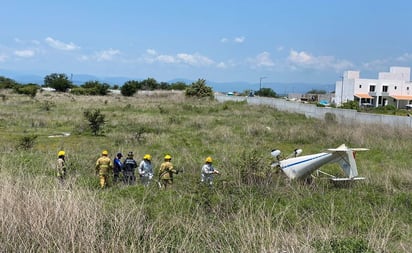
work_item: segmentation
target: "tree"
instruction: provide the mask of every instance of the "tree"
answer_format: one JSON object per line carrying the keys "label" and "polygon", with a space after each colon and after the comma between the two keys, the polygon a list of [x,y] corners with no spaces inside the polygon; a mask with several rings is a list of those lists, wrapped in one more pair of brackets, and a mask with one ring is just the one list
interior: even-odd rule
{"label": "tree", "polygon": [[271,88],[262,88],[256,92],[255,95],[265,97],[277,97],[276,91],[275,93]]}
{"label": "tree", "polygon": [[71,81],[68,78],[66,74],[63,74],[53,73],[44,77],[44,86],[53,88],[57,91],[61,92],[65,92],[70,88],[73,86]]}
{"label": "tree", "polygon": [[94,110],[88,110],[84,111],[84,116],[89,122],[89,126],[92,131],[94,135],[98,135],[98,134],[101,130],[106,122],[105,119],[105,115],[103,115],[100,111],[100,109],[96,109]]}
{"label": "tree", "polygon": [[169,89],[178,90],[184,90],[189,86],[185,84],[187,83],[181,82],[177,82],[170,84]]}
{"label": "tree", "polygon": [[91,95],[107,95],[110,85],[106,83],[101,83],[98,81],[87,81],[89,82],[85,82],[81,87],[88,90],[89,91],[88,94]]}
{"label": "tree", "polygon": [[141,81],[141,89],[146,90],[153,90],[157,89],[159,85],[155,79],[153,78],[148,78],[148,79]]}
{"label": "tree", "polygon": [[14,88],[14,87],[19,84],[15,81],[15,80],[1,76],[0,77],[0,89],[10,89]]}
{"label": "tree", "polygon": [[328,93],[324,90],[313,89],[309,91],[308,90],[307,94],[324,94]]}
{"label": "tree", "polygon": [[206,80],[202,79],[198,79],[198,80],[190,85],[186,90],[185,95],[187,96],[204,97],[208,97],[213,98],[214,96],[212,88],[207,86],[206,84]]}
{"label": "tree", "polygon": [[160,82],[160,84],[158,84],[158,89],[165,90],[170,90],[170,86],[169,83],[165,82]]}
{"label": "tree", "polygon": [[123,86],[122,86],[120,91],[123,96],[133,96],[136,92],[138,88],[139,84],[139,82],[137,81],[132,80],[125,82]]}

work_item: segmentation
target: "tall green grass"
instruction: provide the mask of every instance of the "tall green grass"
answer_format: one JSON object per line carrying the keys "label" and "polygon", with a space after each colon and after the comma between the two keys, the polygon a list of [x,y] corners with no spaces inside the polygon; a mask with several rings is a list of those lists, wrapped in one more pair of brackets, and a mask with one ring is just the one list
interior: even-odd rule
{"label": "tall green grass", "polygon": [[[25,96],[5,93],[6,98],[0,104],[0,208],[1,215],[0,248],[7,252],[111,252],[115,251],[126,252],[407,252],[411,245],[412,165],[409,155],[412,133],[409,129],[396,129],[378,125],[342,125],[307,118],[303,115],[284,113],[267,106],[251,106],[243,102],[218,103],[208,100],[189,99],[180,94],[161,93],[152,95],[94,97],[74,96],[66,94],[41,93],[33,99]],[[318,179],[311,185],[288,181],[280,174],[270,169],[270,149],[277,148],[287,153],[301,147],[306,154],[337,146],[343,143],[351,147],[368,147],[370,151],[357,154],[358,170],[367,180],[348,185],[333,185],[329,181]],[[138,184],[133,186],[116,185],[104,190],[99,189],[98,180],[94,175],[94,163],[103,149],[108,149],[112,157],[117,152],[133,151],[138,161],[146,152],[152,155],[155,168],[159,167],[165,154],[172,154],[174,166],[185,171],[176,176],[173,188],[163,192],[153,184],[148,189]],[[96,137],[89,131],[82,112],[87,109],[100,109],[107,119],[104,134]],[[223,174],[216,179],[213,189],[200,184],[200,168],[205,157],[211,155],[215,165]],[[68,178],[64,185],[59,184],[53,169],[59,149],[66,151],[69,168]],[[16,148],[23,136],[37,135],[33,148],[25,150]],[[57,139],[47,136],[70,131],[71,136]],[[341,173],[335,165],[327,165],[324,170]]]}

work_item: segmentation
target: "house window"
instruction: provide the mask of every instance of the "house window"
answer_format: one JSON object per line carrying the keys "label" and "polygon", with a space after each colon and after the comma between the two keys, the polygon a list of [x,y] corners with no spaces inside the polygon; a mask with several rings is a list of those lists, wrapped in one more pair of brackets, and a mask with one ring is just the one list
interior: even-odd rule
{"label": "house window", "polygon": [[359,85],[359,88],[362,88],[362,85]]}
{"label": "house window", "polygon": [[382,88],[382,92],[388,92],[388,86],[384,85]]}
{"label": "house window", "polygon": [[375,85],[371,85],[369,89],[370,92],[375,92]]}
{"label": "house window", "polygon": [[394,86],[394,90],[398,89],[397,88],[397,86]]}

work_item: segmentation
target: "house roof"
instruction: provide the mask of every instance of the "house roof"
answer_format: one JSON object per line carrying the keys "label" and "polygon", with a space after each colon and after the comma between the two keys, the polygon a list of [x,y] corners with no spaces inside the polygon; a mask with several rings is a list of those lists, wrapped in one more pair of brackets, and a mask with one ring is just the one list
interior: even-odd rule
{"label": "house roof", "polygon": [[394,96],[390,96],[393,98],[399,100],[412,100],[412,96],[404,95],[392,95]]}
{"label": "house roof", "polygon": [[374,97],[372,97],[368,94],[360,93],[357,94],[355,94],[356,97],[361,98],[369,98],[370,99]]}

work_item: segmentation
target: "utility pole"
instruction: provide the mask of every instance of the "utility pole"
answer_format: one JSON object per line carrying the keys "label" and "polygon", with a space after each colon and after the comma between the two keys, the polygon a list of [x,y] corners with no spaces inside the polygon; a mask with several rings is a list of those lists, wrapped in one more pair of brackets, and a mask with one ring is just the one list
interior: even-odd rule
{"label": "utility pole", "polygon": [[262,89],[262,84],[261,86],[262,80],[263,79],[268,78],[266,77],[260,77],[260,81],[259,84],[260,84],[259,88],[260,86],[259,91]]}
{"label": "utility pole", "polygon": [[340,103],[341,101],[341,106],[343,106],[343,87],[344,81],[343,83],[344,77],[345,76],[340,76],[341,78],[341,99]]}

